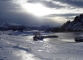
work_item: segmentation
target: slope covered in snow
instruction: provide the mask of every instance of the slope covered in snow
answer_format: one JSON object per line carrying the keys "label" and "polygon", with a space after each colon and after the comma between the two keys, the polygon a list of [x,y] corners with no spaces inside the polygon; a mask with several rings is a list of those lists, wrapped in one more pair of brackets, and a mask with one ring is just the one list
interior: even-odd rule
{"label": "slope covered in snow", "polygon": [[[59,38],[45,39],[42,41],[33,41],[32,31],[21,32],[15,31],[17,32],[13,31],[15,32],[11,31],[0,31],[0,60],[83,60],[83,43],[78,43],[74,42],[74,41],[73,39],[65,38],[66,35],[64,35],[61,33],[60,33],[55,34],[59,36]],[[67,33],[71,36],[72,33]],[[47,42],[50,40],[51,40],[51,42]],[[44,34],[46,33],[41,33]]]}
{"label": "slope covered in snow", "polygon": [[24,24],[26,25],[20,24],[19,24],[7,22],[8,23],[4,23],[0,25],[0,30],[29,30],[27,31],[32,30],[44,30],[48,28],[50,27],[46,25],[36,26],[38,25],[30,25]]}
{"label": "slope covered in snow", "polygon": [[67,31],[83,31],[83,14],[78,15],[80,16],[76,16],[72,22],[68,21],[64,24],[63,25],[61,28],[62,30]]}

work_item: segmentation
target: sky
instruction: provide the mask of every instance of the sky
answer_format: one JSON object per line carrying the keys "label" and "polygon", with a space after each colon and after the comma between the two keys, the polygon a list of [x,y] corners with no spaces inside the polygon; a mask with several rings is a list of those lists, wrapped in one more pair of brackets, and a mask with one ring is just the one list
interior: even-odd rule
{"label": "sky", "polygon": [[74,20],[74,17],[82,13],[83,13],[83,0],[0,0],[0,23],[8,22],[21,23],[31,25],[49,25],[56,26],[60,26],[64,23],[69,20],[72,21]]}

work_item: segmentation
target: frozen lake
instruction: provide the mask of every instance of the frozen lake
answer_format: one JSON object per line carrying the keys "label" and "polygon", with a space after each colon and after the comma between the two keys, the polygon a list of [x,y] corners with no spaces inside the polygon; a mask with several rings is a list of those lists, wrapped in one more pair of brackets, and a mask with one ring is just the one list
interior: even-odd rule
{"label": "frozen lake", "polygon": [[[82,33],[56,33],[53,35],[57,35],[60,37],[56,38],[47,38],[42,41],[33,41],[33,37],[32,32],[18,32],[8,31],[2,32],[1,30],[0,35],[0,39],[1,37],[0,42],[0,60],[83,60],[83,43],[81,42],[76,43],[74,40],[75,36],[78,35],[82,35]],[[43,34],[47,34],[48,35],[52,33],[41,33]],[[10,35],[11,34],[13,35]]]}
{"label": "frozen lake", "polygon": [[58,38],[48,38],[44,39],[44,41],[52,43],[61,43],[66,42],[64,43],[76,42],[74,40],[76,36],[81,35],[83,34],[79,32],[80,33],[75,32],[77,33],[57,33],[53,34],[58,36]]}

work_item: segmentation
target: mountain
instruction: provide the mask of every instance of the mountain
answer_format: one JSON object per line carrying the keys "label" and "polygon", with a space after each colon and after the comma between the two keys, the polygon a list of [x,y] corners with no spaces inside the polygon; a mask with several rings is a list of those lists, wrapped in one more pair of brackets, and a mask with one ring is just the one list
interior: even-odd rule
{"label": "mountain", "polygon": [[65,23],[60,27],[60,31],[83,31],[83,14],[78,15],[80,16],[76,16],[72,22],[70,21],[68,21]]}
{"label": "mountain", "polygon": [[4,24],[0,25],[0,30],[22,30],[26,29],[26,26],[24,25],[12,23],[2,23]]}
{"label": "mountain", "polygon": [[0,30],[44,30],[48,28],[48,26],[42,25],[42,26],[30,25],[25,25],[19,24],[11,23],[7,22],[9,23],[4,23],[1,25],[0,26]]}
{"label": "mountain", "polygon": [[37,26],[33,25],[25,25],[12,23],[4,23],[1,25],[0,26],[0,30],[43,30],[55,32],[69,32],[67,31],[71,32],[78,31],[83,31],[83,14],[79,14],[81,15],[76,16],[73,21],[68,21],[65,23],[60,27],[55,27],[53,28],[45,25],[39,26],[35,25]]}
{"label": "mountain", "polygon": [[58,32],[78,32],[83,31],[83,14],[79,14],[81,15],[75,17],[73,21],[68,21],[65,23],[60,27],[49,28],[45,31]]}

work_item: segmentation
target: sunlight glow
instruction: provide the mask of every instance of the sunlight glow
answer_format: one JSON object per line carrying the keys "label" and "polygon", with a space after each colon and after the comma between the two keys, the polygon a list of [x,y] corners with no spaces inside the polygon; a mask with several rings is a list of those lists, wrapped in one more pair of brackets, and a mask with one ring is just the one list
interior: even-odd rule
{"label": "sunlight glow", "polygon": [[23,1],[19,1],[19,3],[23,9],[27,12],[32,14],[36,16],[40,16],[38,17],[48,15],[50,14],[53,14],[55,12],[51,10],[53,9],[48,8],[43,5],[39,3],[31,4],[33,3],[26,3],[28,2],[21,0]]}
{"label": "sunlight glow", "polygon": [[34,55],[22,50],[18,51],[14,51],[15,56],[20,57],[21,57],[21,60],[38,60],[40,59],[34,56]]}
{"label": "sunlight glow", "polygon": [[66,22],[68,20],[63,17],[47,17],[47,19],[50,19],[60,24],[62,24]]}

